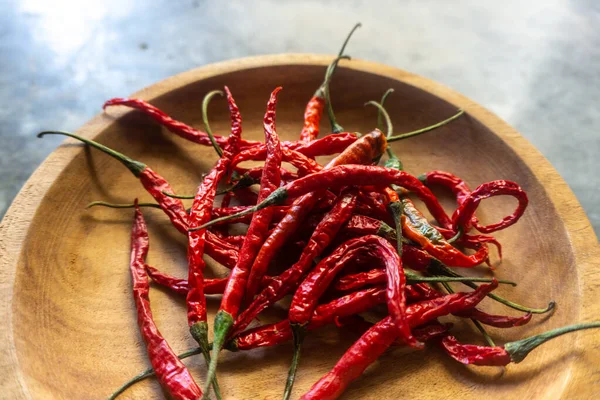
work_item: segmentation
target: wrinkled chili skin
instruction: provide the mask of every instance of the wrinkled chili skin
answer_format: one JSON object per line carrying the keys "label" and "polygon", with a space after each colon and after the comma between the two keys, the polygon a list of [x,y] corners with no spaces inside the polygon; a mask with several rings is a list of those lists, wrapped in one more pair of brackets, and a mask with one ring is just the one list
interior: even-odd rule
{"label": "wrinkled chili skin", "polygon": [[[221,302],[220,310],[235,318],[239,311],[252,264],[259,249],[264,243],[273,214],[272,210],[267,208],[254,213],[236,265],[233,269]],[[265,161],[258,201],[262,201],[278,188],[280,183],[280,170],[282,158],[281,147],[275,126],[275,113],[278,94],[282,87],[278,87],[273,91],[267,105],[267,111],[264,118],[265,141],[267,146],[267,156]]]}
{"label": "wrinkled chili skin", "polygon": [[[228,138],[223,149],[223,153],[216,165],[204,179],[195,196],[188,219],[188,228],[194,228],[204,224],[210,220],[217,187],[222,178],[227,175],[232,159],[238,151],[242,132],[242,119],[238,108],[228,88],[225,86],[231,117],[231,134]],[[191,326],[198,322],[206,322],[207,318],[206,307],[206,300],[204,292],[204,271],[206,264],[203,258],[206,239],[206,229],[188,231],[188,246],[187,250],[188,268],[188,281],[189,289],[186,300],[188,311],[188,324]]]}
{"label": "wrinkled chili skin", "polygon": [[[312,159],[294,150],[283,147],[282,150],[282,161],[287,162],[291,164],[298,169],[298,174],[301,176],[320,171],[323,167]],[[232,164],[233,169],[241,163],[247,161],[264,161],[267,155],[267,147],[264,145],[260,145],[244,149],[234,157]]]}
{"label": "wrinkled chili skin", "polygon": [[[140,111],[149,116],[173,133],[187,140],[206,146],[213,146],[207,133],[200,131],[172,118],[156,107],[140,99],[115,98],[108,100],[103,106],[103,110],[110,106],[116,106],[118,105],[130,107]],[[260,142],[241,140],[240,147],[251,147],[259,144]],[[226,144],[227,138],[219,135],[215,135],[216,142],[222,147]]]}
{"label": "wrinkled chili skin", "polygon": [[[285,243],[311,211],[319,199],[320,188],[307,193],[295,200],[287,214],[281,221],[267,240],[270,244],[273,255]],[[367,164],[382,155],[387,143],[384,135],[376,129],[353,143],[340,154],[326,165],[324,169],[331,168],[341,164],[352,163]],[[300,277],[295,270],[291,269],[282,274],[279,279],[274,280],[273,284],[263,290],[236,322],[234,331],[238,332],[245,328],[259,312],[269,305],[273,298],[281,298],[295,283]],[[269,259],[262,262],[269,262]]]}
{"label": "wrinkled chili skin", "polygon": [[[385,288],[381,287],[377,287],[360,291],[343,296],[328,303],[320,305],[316,308],[310,323],[306,329],[311,330],[316,329],[330,323],[333,323],[336,318],[343,318],[367,311],[376,305],[384,303],[386,298]],[[271,346],[290,340],[292,336],[289,320],[286,319],[277,323],[260,326],[243,332],[228,344],[227,348],[234,351],[241,350],[247,350],[258,347]]]}
{"label": "wrinkled chili skin", "polygon": [[482,264],[488,257],[488,250],[487,246],[481,246],[475,254],[471,255],[466,255],[447,242],[441,233],[434,227],[433,227],[408,198],[403,198],[404,214],[402,217],[403,223],[403,232],[407,238],[419,244],[425,251],[445,264],[449,266],[470,268]]}
{"label": "wrinkled chili skin", "polygon": [[[146,265],[146,269],[153,282],[170,290],[180,295],[186,296],[188,292],[188,281],[185,279],[177,278],[162,272],[153,267]],[[223,278],[208,278],[204,280],[204,291],[206,295],[217,294],[223,294],[227,283],[228,277]],[[261,283],[261,287],[268,285],[272,279],[271,277],[265,275]]]}
{"label": "wrinkled chili skin", "polygon": [[174,193],[173,189],[165,179],[147,166],[140,174],[138,178],[145,189],[158,203],[163,211],[169,218],[174,227],[179,231],[187,235],[188,224],[187,219],[188,217],[183,202],[179,199],[167,196],[163,193]]}
{"label": "wrinkled chili skin", "polygon": [[[280,299],[291,290],[295,288],[303,275],[311,268],[313,260],[323,252],[337,234],[341,227],[353,212],[356,202],[356,196],[354,190],[342,195],[330,212],[326,214],[315,229],[297,262],[278,277],[276,277],[270,285],[261,291],[259,295],[239,317],[236,321],[233,330],[234,334],[243,330],[263,310]],[[254,269],[257,263],[267,263],[272,257],[272,251],[281,245],[276,242],[269,240],[278,240],[285,235],[274,234],[277,229],[287,229],[286,225],[279,224],[268,238],[256,259]],[[300,204],[298,214],[304,213],[305,208]]]}
{"label": "wrinkled chili skin", "polygon": [[337,249],[329,256],[321,261],[309,274],[296,291],[291,303],[289,313],[289,319],[291,324],[303,325],[307,324],[317,306],[318,300],[339,272],[355,258],[357,253],[368,251],[373,253],[375,257],[385,265],[387,280],[387,286],[386,290],[388,309],[400,336],[409,344],[416,347],[420,347],[410,332],[406,319],[406,303],[405,288],[406,282],[400,258],[395,248],[390,245],[386,240],[377,236],[370,235],[348,241]]}
{"label": "wrinkled chili skin", "polygon": [[304,116],[304,121],[303,128],[300,134],[300,142],[308,143],[318,138],[319,128],[325,105],[325,99],[321,96],[314,95],[306,105]]}
{"label": "wrinkled chili skin", "polygon": [[145,268],[145,261],[149,247],[147,227],[136,200],[136,208],[134,222],[131,235],[131,251],[130,270],[132,277],[134,298],[138,316],[138,323],[152,366],[161,385],[173,399],[190,400],[197,400],[202,396],[202,392],[187,369],[172,350],[155,325],[150,307],[149,292],[149,284]]}
{"label": "wrinkled chili skin", "polygon": [[318,139],[314,140],[309,143],[305,143],[300,141],[292,142],[284,142],[283,146],[287,147],[305,155],[306,156],[312,158],[319,156],[331,155],[344,152],[351,145],[358,140],[357,136],[355,134],[348,132],[344,132],[335,134],[333,133]]}
{"label": "wrinkled chili skin", "polygon": [[[315,257],[319,256],[322,251],[329,245],[343,224],[352,213],[356,204],[356,191],[351,191],[342,195],[336,205],[332,210],[317,226],[310,239],[303,251],[298,262],[291,267],[304,271],[310,266]],[[253,265],[248,282],[247,293],[247,300],[251,301],[256,293],[259,281],[267,271],[268,263],[273,257],[272,248],[277,246],[271,246],[269,239],[278,235],[270,235],[260,250]]]}
{"label": "wrinkled chili skin", "polygon": [[476,229],[483,233],[491,233],[508,227],[516,223],[523,214],[528,204],[528,198],[525,192],[515,182],[504,180],[497,180],[482,184],[478,187],[466,197],[462,204],[456,209],[452,217],[452,228],[455,232],[460,228],[468,227],[481,200],[500,195],[507,195],[515,197],[518,202],[518,206],[512,214],[505,217],[498,223],[482,226],[477,224]]}
{"label": "wrinkled chili skin", "polygon": [[[329,400],[338,398],[352,381],[359,377],[369,365],[373,363],[394,341],[397,336],[397,329],[390,315],[376,324],[370,329],[345,353],[332,370],[319,380],[301,399],[306,400],[312,399]],[[407,308],[407,316],[410,326],[418,326],[441,316],[473,307],[485,297],[489,292],[497,287],[497,281],[487,285],[482,285],[476,292],[464,293],[457,293],[414,304]]]}
{"label": "wrinkled chili skin", "polygon": [[462,344],[453,336],[448,335],[441,340],[441,345],[448,355],[460,363],[469,365],[492,366],[504,366],[510,363],[512,360],[509,353],[502,347],[478,346],[476,345]]}
{"label": "wrinkled chili skin", "polygon": [[384,187],[394,184],[401,186],[415,193],[425,204],[435,219],[445,227],[450,227],[452,222],[432,192],[415,177],[405,172],[377,166],[353,165],[338,165],[332,168],[326,168],[320,172],[302,177],[297,180],[286,185],[274,196],[281,196],[291,198],[295,198],[316,190],[326,187],[332,190],[338,190],[348,185]]}

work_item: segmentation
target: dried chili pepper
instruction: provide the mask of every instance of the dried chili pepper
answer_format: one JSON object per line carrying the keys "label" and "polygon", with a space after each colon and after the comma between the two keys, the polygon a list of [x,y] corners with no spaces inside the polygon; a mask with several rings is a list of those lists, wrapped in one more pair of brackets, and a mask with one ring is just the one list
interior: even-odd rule
{"label": "dried chili pepper", "polygon": [[[338,398],[350,383],[361,375],[366,368],[371,364],[393,343],[397,336],[397,327],[392,321],[392,316],[388,316],[376,324],[370,329],[354,344],[346,352],[331,371],[314,384],[308,392],[300,398],[304,400],[314,399],[328,400]],[[482,300],[488,292],[496,288],[497,284],[493,283],[489,285],[483,285],[475,292],[449,295],[413,304],[407,308],[407,318],[410,326],[418,326],[441,316],[454,312],[472,308]]]}
{"label": "dried chili pepper", "polygon": [[[282,147],[282,161],[289,163],[298,169],[298,174],[301,176],[320,171],[323,167],[312,159],[297,151],[288,148]],[[232,168],[236,168],[241,163],[247,161],[264,161],[267,156],[267,149],[265,145],[260,145],[244,149],[236,155],[232,162]]]}
{"label": "dried chili pepper", "polygon": [[488,247],[482,246],[474,255],[466,255],[448,243],[438,230],[433,227],[408,198],[403,198],[404,210],[404,217],[403,229],[407,238],[419,244],[427,252],[447,265],[454,267],[463,267],[470,268],[482,264],[488,257]]}
{"label": "dried chili pepper", "polygon": [[[175,120],[156,107],[140,99],[115,98],[108,100],[103,106],[103,110],[110,106],[125,106],[133,108],[140,111],[154,119],[158,123],[177,135],[185,139],[202,145],[211,146],[212,143],[207,133],[200,131],[189,126],[182,122]],[[240,139],[240,148],[251,147],[259,144],[261,142],[249,141]],[[219,145],[225,145],[227,138],[222,136],[215,135],[214,138]]]}
{"label": "dried chili pepper", "polygon": [[[206,264],[203,258],[206,234],[206,230],[193,230],[188,233],[187,257],[188,261],[188,292],[186,298],[188,324],[192,335],[202,350],[208,363],[210,359],[208,340],[208,329],[206,303],[204,288],[204,271]],[[199,187],[188,218],[188,225],[193,228],[209,221],[211,217],[211,211],[219,182],[227,174],[232,160],[238,150],[242,132],[242,119],[238,108],[229,89],[225,87],[231,118],[231,134],[228,138],[217,164],[204,179]],[[212,91],[204,99],[208,100],[219,91]],[[209,127],[207,130],[212,142],[215,142]],[[203,110],[207,107],[208,101],[203,101]],[[215,149],[219,147],[214,143]]]}
{"label": "dried chili pepper", "polygon": [[329,256],[321,261],[305,279],[297,290],[292,300],[289,312],[289,319],[294,338],[294,355],[288,376],[284,398],[289,398],[293,384],[298,363],[300,351],[306,328],[317,305],[317,301],[339,272],[355,257],[355,253],[367,251],[374,254],[385,266],[387,278],[387,287],[386,294],[389,313],[397,330],[397,336],[411,346],[417,348],[423,348],[422,343],[417,342],[412,335],[406,319],[406,306],[405,285],[406,281],[400,257],[394,248],[385,239],[372,235],[350,240],[338,248]]}
{"label": "dried chili pepper", "polygon": [[459,343],[455,337],[449,335],[442,339],[441,344],[444,349],[452,358],[461,363],[484,366],[503,366],[512,362],[519,363],[524,360],[529,353],[540,345],[554,338],[568,333],[586,329],[600,328],[600,322],[592,322],[573,325],[559,328],[520,340],[506,343],[502,346],[497,346],[493,347],[464,344]]}
{"label": "dried chili pepper", "polygon": [[145,261],[149,246],[149,240],[146,225],[140,209],[136,207],[134,222],[131,237],[131,256],[130,267],[133,283],[133,293],[138,314],[138,324],[147,349],[152,366],[162,387],[167,391],[172,398],[177,399],[196,400],[202,396],[202,392],[187,369],[175,354],[157,329],[152,317],[149,298],[149,285],[145,268]]}
{"label": "dried chili pepper", "polygon": [[[233,269],[222,299],[220,308],[215,318],[214,329],[213,356],[208,369],[206,389],[215,376],[218,355],[232,326],[240,308],[251,267],[257,252],[264,242],[272,216],[272,210],[263,210],[264,212],[255,213],[251,222],[236,265]],[[269,100],[264,120],[265,141],[268,149],[263,172],[259,197],[259,201],[265,200],[280,185],[281,149],[279,140],[275,127],[275,113],[278,93],[282,89],[278,87],[273,91]]]}
{"label": "dried chili pepper", "polygon": [[[240,145],[242,129],[242,120],[237,106],[229,89],[225,87],[231,118],[231,133],[226,142],[223,152],[216,142],[209,125],[207,115],[208,102],[216,95],[224,95],[219,91],[209,92],[205,97],[202,104],[203,118],[208,135],[212,144],[220,158],[216,165],[209,174],[205,176],[199,188],[191,208],[188,219],[188,226],[196,226],[210,220],[211,210],[219,182],[228,172],[232,158],[238,151]],[[186,298],[188,310],[188,321],[190,332],[201,348],[205,359],[209,364],[210,360],[208,337],[208,329],[203,271],[206,265],[203,258],[206,239],[206,230],[189,232],[188,237],[188,292]],[[220,393],[216,380],[212,381],[217,398],[221,398]]]}
{"label": "dried chili pepper", "polygon": [[57,134],[71,137],[87,144],[111,156],[119,161],[127,167],[140,181],[148,193],[155,199],[162,210],[169,218],[176,229],[187,235],[187,214],[184,206],[181,200],[170,197],[164,194],[173,192],[172,188],[166,180],[143,163],[132,159],[101,144],[72,133],[59,131],[46,131],[38,134],[37,137],[42,137],[48,134]]}
{"label": "dried chili pepper", "polygon": [[[188,292],[188,281],[185,279],[177,278],[162,272],[153,267],[146,265],[146,270],[150,278],[156,283],[178,294],[186,296]],[[223,294],[229,277],[223,278],[208,278],[204,280],[204,293],[208,295],[213,294]],[[264,276],[261,282],[261,287],[268,285],[272,279],[270,276]]]}
{"label": "dried chili pepper", "polygon": [[326,93],[328,89],[329,82],[336,68],[337,64],[342,57],[346,46],[355,30],[361,26],[361,24],[357,23],[350,32],[346,38],[340,50],[336,59],[327,69],[324,81],[307,104],[304,115],[304,125],[300,135],[300,142],[310,142],[318,138],[320,121],[322,116],[326,101]]}
{"label": "dried chili pepper", "polygon": [[481,200],[491,197],[501,195],[509,195],[515,197],[518,202],[518,206],[512,214],[503,218],[500,222],[484,226],[478,225],[477,229],[483,233],[490,233],[507,227],[517,222],[519,218],[523,215],[528,203],[528,199],[526,193],[514,182],[503,180],[497,180],[482,184],[473,191],[469,195],[455,211],[452,217],[452,229],[457,232],[459,228],[464,230],[468,227]]}
{"label": "dried chili pepper", "polygon": [[[352,213],[356,203],[356,198],[354,192],[349,192],[340,198],[329,213],[318,224],[298,260],[295,264],[273,280],[269,286],[261,291],[259,295],[237,319],[233,331],[234,335],[244,329],[260,312],[276,302],[296,286],[303,275],[308,272],[315,258],[320,255],[331,242],[340,228]],[[280,229],[280,223],[266,241],[256,258],[253,268],[262,268],[261,265],[267,265],[275,250],[280,247],[278,229]]]}

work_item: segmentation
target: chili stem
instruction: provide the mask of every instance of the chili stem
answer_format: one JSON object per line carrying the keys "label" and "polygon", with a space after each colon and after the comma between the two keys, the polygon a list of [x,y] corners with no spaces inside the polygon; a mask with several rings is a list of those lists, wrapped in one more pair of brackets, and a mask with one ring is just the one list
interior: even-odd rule
{"label": "chili stem", "polygon": [[[493,293],[489,293],[487,296],[513,309],[534,314],[543,314],[553,310],[557,304],[551,300],[546,308],[532,308],[521,305],[513,302]],[[440,262],[436,262],[435,264],[431,266],[432,272],[437,273],[442,273],[442,274],[454,277],[459,277],[461,276]],[[479,287],[471,281],[460,281],[464,284],[474,289]]]}
{"label": "chili stem", "polygon": [[223,153],[222,149],[220,147],[217,143],[215,139],[209,124],[208,119],[208,105],[214,96],[218,95],[222,96],[225,94],[219,90],[215,90],[206,94],[202,102],[202,117],[206,132],[207,133],[212,144],[219,157],[222,157]]}
{"label": "chili stem", "polygon": [[[147,378],[155,375],[154,369],[150,368],[147,370],[132,378],[124,384],[107,399],[110,400],[114,400],[127,389],[132,386],[136,383],[141,381]],[[190,357],[194,355],[201,354],[201,349],[196,348],[177,355],[179,359],[184,359]]]}
{"label": "chili stem", "polygon": [[142,163],[132,159],[110,148],[89,139],[84,138],[76,134],[62,131],[46,131],[38,133],[37,137],[40,138],[46,135],[53,134],[67,136],[76,139],[89,145],[113,157],[123,163],[137,178],[146,167],[146,165]]}
{"label": "chili stem", "polygon": [[299,362],[302,345],[305,335],[305,327],[296,324],[292,324],[291,328],[293,336],[293,344],[294,350],[292,362],[289,369],[287,378],[286,382],[286,386],[284,391],[283,400],[289,400],[292,390]]}
{"label": "chili stem", "polygon": [[449,118],[430,126],[413,131],[405,133],[400,134],[396,136],[390,137],[388,138],[388,142],[391,142],[404,139],[411,137],[436,129],[445,125],[458,118],[463,114],[465,110],[459,109],[457,113]]}
{"label": "chili stem", "polygon": [[[129,208],[133,208],[136,206],[132,203],[122,204],[111,203],[102,201],[95,201],[88,204],[85,209],[88,209],[97,206],[102,206],[106,207],[120,209]],[[160,205],[156,203],[138,203],[138,206],[143,207],[149,207],[161,209]]]}
{"label": "chili stem", "polygon": [[194,199],[195,197],[195,195],[178,195],[173,193],[169,193],[165,191],[162,191],[163,194],[169,197],[180,199]]}
{"label": "chili stem", "polygon": [[559,328],[537,335],[517,341],[506,343],[503,348],[508,352],[513,362],[518,363],[522,361],[530,352],[540,345],[552,339],[568,333],[586,329],[600,328],[600,322],[594,322],[590,323],[583,323]]}

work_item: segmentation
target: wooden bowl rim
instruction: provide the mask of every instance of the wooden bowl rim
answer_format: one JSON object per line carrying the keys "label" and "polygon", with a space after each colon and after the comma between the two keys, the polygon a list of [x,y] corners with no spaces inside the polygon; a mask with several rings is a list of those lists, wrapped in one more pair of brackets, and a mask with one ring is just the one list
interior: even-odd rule
{"label": "wooden bowl rim", "polygon": [[[390,66],[353,58],[352,62],[344,62],[343,68],[374,74],[400,81],[425,91],[464,110],[487,127],[517,154],[541,183],[565,225],[571,242],[580,282],[583,286],[579,320],[588,321],[599,314],[600,306],[595,300],[600,293],[600,247],[592,226],[573,192],[547,159],[526,139],[497,116],[468,98],[439,83]],[[13,289],[17,265],[35,213],[46,193],[63,170],[84,149],[80,147],[61,147],[60,154],[56,151],[50,154],[25,183],[8,210],[0,225],[0,321],[5,321],[0,327],[0,367],[4,372],[0,385],[5,393],[11,393],[14,398],[31,398],[20,369],[14,342],[12,321]],[[334,56],[310,54],[278,54],[257,56],[220,62],[196,68],[170,77],[134,93],[131,97],[140,98],[149,101],[192,83],[219,75],[257,68],[288,65],[305,66],[324,66],[330,63]],[[116,120],[101,112],[77,130],[80,135],[92,139]],[[576,370],[563,395],[580,392],[582,385],[594,383],[593,375]],[[600,335],[576,335],[580,346],[590,349],[600,344]]]}

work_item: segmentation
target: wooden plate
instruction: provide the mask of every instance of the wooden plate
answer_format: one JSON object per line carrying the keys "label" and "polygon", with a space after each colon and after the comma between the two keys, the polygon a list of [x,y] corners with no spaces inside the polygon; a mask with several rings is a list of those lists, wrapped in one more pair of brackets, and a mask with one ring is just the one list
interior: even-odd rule
{"label": "wooden plate", "polygon": [[[135,321],[128,266],[132,210],[84,209],[89,201],[131,202],[134,197],[150,200],[138,182],[122,165],[105,155],[68,140],[44,162],[25,185],[0,226],[0,352],[2,393],[4,398],[101,399],[149,365]],[[355,60],[344,63],[333,81],[332,92],[339,121],[348,129],[366,132],[375,125],[375,109],[362,107],[366,100],[378,99],[389,86],[397,89],[387,103],[398,133],[422,127],[450,116],[461,106],[469,114],[436,132],[393,144],[409,172],[417,174],[434,169],[448,170],[464,177],[472,188],[485,181],[503,178],[517,181],[529,193],[530,205],[522,221],[497,235],[504,246],[504,260],[496,276],[518,281],[518,288],[502,287],[499,292],[521,303],[542,307],[552,298],[559,304],[552,318],[536,316],[528,326],[511,330],[489,329],[500,343],[563,325],[598,319],[600,250],[595,235],[575,196],[545,158],[512,128],[485,109],[441,85],[391,67]],[[398,348],[389,351],[344,394],[349,399],[411,398],[587,398],[600,391],[600,335],[589,331],[557,339],[532,353],[522,364],[502,369],[464,367],[449,360],[434,347],[420,353]],[[277,129],[283,140],[298,138],[305,104],[319,84],[331,56],[281,55],[237,60],[203,67],[168,79],[133,95],[147,100],[181,120],[201,127],[200,106],[204,93],[227,84],[235,95],[244,119],[244,137],[262,140],[262,118],[269,93],[276,85],[284,85],[277,111]],[[201,176],[216,160],[213,150],[184,141],[157,126],[141,114],[120,108],[98,115],[78,132],[147,163],[169,180],[178,193],[193,193]],[[280,399],[291,354],[290,344],[273,348],[242,353],[223,353],[218,376],[227,399]],[[305,347],[294,395],[295,399],[331,368],[357,335],[326,328],[310,336]],[[185,277],[185,239],[173,229],[158,209],[145,212],[150,226],[150,265]],[[150,294],[157,324],[177,352],[194,347],[188,331],[183,300],[157,289]],[[494,222],[512,210],[512,199],[497,198],[484,204],[478,214],[483,221]],[[127,391],[124,398],[162,398],[158,384],[151,379]],[[224,102],[215,101],[210,110],[213,131],[228,132],[228,115]],[[461,338],[481,343],[468,324],[457,322],[456,330]],[[187,362],[200,382],[206,371],[201,358]],[[487,299],[482,306],[493,312],[515,313]],[[219,299],[209,301],[213,315]]]}

